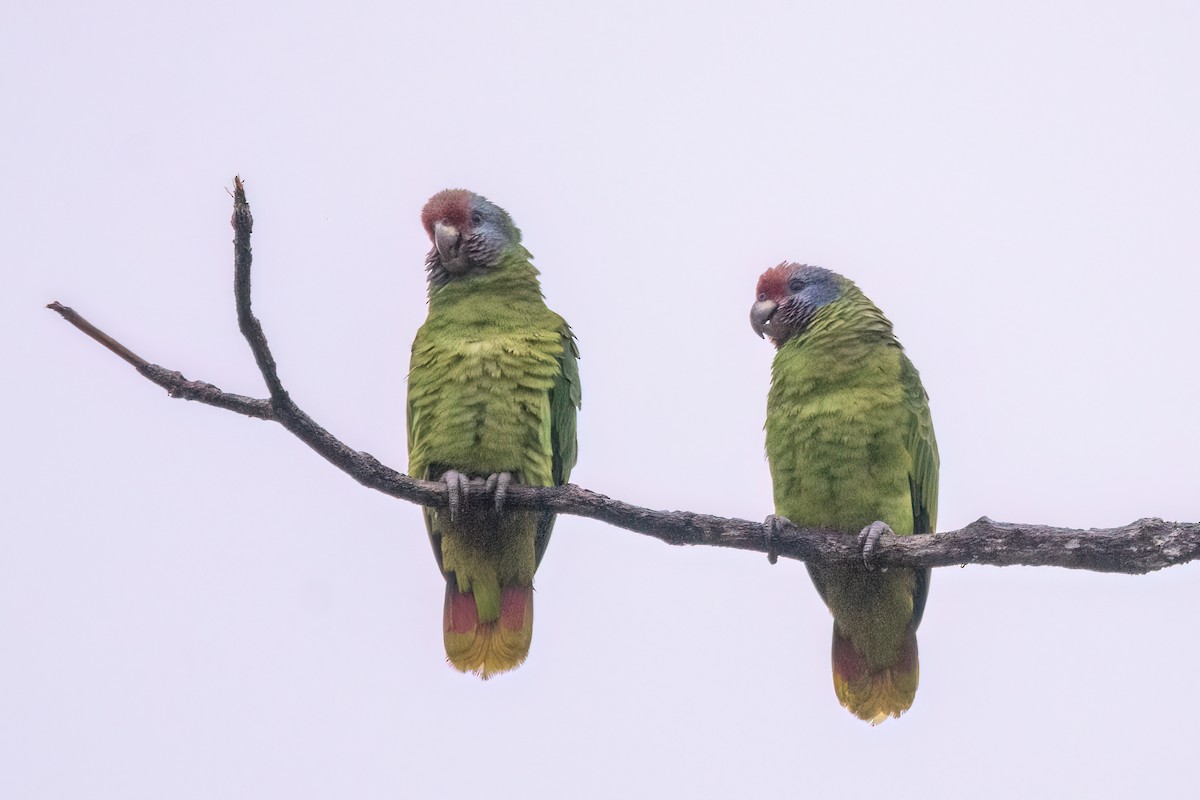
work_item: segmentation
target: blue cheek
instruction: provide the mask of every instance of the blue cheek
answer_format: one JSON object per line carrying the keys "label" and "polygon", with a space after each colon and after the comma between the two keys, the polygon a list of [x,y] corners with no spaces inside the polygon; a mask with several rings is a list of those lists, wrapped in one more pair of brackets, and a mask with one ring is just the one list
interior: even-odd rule
{"label": "blue cheek", "polygon": [[488,225],[482,229],[482,235],[490,249],[500,249],[503,245],[504,237],[494,226]]}
{"label": "blue cheek", "polygon": [[833,302],[838,299],[839,293],[838,287],[831,282],[824,281],[807,286],[799,295],[806,306],[816,309]]}

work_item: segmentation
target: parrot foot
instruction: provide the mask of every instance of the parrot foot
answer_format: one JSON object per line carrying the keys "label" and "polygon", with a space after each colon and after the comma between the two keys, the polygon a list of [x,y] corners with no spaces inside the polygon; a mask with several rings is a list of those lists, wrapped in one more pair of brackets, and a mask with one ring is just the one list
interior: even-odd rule
{"label": "parrot foot", "polygon": [[[868,570],[875,571],[877,554],[876,549],[880,538],[883,534],[894,535],[893,531],[888,524],[882,521],[876,521],[862,529],[859,535],[859,546],[861,550],[864,565]],[[887,571],[885,566],[882,571]]]}
{"label": "parrot foot", "polygon": [[765,519],[763,523],[767,541],[767,556],[769,563],[773,565],[777,563],[778,555],[774,549],[774,538],[781,530],[784,524],[791,524],[787,518],[773,514],[769,514]]}
{"label": "parrot foot", "polygon": [[470,477],[455,470],[447,470],[442,476],[442,480],[447,486],[449,513],[451,521],[456,520],[459,514],[461,504],[469,498]]}
{"label": "parrot foot", "polygon": [[510,472],[492,473],[486,480],[485,487],[485,492],[489,494],[494,494],[494,507],[497,514],[502,512],[506,497],[508,488],[512,481],[512,476]]}

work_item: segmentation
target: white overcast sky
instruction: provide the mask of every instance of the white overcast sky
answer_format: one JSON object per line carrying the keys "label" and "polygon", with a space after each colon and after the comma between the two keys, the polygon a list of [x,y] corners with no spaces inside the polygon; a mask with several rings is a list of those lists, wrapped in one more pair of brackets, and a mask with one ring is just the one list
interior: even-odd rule
{"label": "white overcast sky", "polygon": [[359,487],[278,427],[168,397],[42,307],[62,300],[151,360],[242,394],[265,394],[233,315],[228,193],[235,172],[244,176],[255,216],[255,301],[286,384],[299,404],[346,443],[405,467],[404,388],[410,342],[425,313],[421,205],[437,189],[466,186],[510,210],[543,272],[547,300],[578,332],[584,388],[577,483],[632,502],[756,519],[772,511],[762,432],[771,351],[746,321],[757,274],[783,259],[818,263],[851,276],[892,318],[930,393],[942,458],[940,530],[979,518],[1109,527],[1145,516],[1199,520],[1200,7],[1193,3],[604,3],[5,3],[0,48],[5,452],[0,493],[0,796],[7,798],[210,798],[581,797],[1180,795],[1195,784],[1200,565],[1137,578],[1048,569],[938,569],[920,635],[921,687],[912,711],[873,730],[837,706],[829,674],[830,620],[800,565],[727,550],[674,548],[590,521],[563,517],[539,574],[534,648],[524,668],[485,684],[445,666],[440,633],[442,585],[416,508]]}

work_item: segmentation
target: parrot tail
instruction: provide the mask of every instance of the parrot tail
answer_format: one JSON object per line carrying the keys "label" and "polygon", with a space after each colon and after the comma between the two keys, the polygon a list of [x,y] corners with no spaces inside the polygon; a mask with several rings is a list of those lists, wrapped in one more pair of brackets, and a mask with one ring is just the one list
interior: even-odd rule
{"label": "parrot tail", "polygon": [[444,616],[444,643],[449,662],[460,671],[475,673],[485,680],[493,675],[516,668],[524,661],[529,651],[532,635],[533,607],[533,591],[531,586],[508,586],[501,589],[499,617],[491,621],[481,622],[473,592],[459,592],[455,579],[447,582]]}
{"label": "parrot tail", "polygon": [[912,705],[917,689],[919,672],[917,643],[915,630],[909,631],[894,662],[888,666],[872,671],[865,656],[856,650],[850,639],[842,635],[835,624],[832,648],[833,678],[836,695],[841,704],[857,717],[876,725],[891,717],[898,717]]}

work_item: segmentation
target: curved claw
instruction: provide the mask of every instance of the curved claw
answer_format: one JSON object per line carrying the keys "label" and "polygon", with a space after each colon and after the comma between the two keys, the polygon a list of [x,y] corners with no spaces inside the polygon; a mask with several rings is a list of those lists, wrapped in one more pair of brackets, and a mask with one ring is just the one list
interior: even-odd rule
{"label": "curved claw", "polygon": [[769,514],[765,519],[763,523],[767,541],[767,556],[769,563],[773,565],[777,563],[778,555],[774,549],[774,537],[781,531],[784,524],[791,524],[787,518],[773,514]]}
{"label": "curved claw", "polygon": [[877,556],[876,550],[880,537],[884,534],[895,535],[893,531],[888,524],[882,521],[876,521],[861,530],[859,537],[859,546],[861,550],[863,562],[866,569],[873,571],[876,567],[875,563]]}
{"label": "curved claw", "polygon": [[494,508],[497,513],[502,513],[508,488],[512,481],[512,477],[511,473],[505,472],[491,474],[486,480],[485,491],[490,494],[494,492]]}
{"label": "curved claw", "polygon": [[456,520],[462,503],[469,499],[470,487],[470,477],[455,470],[448,470],[442,475],[442,480],[447,486],[450,521]]}

